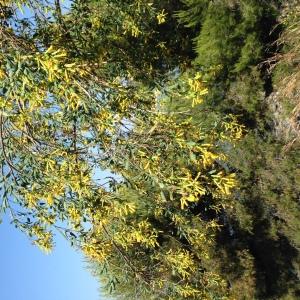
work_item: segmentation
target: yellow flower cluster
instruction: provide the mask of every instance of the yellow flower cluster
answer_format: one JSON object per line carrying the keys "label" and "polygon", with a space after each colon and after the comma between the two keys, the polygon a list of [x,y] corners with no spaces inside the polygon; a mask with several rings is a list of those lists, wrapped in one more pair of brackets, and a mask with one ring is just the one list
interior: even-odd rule
{"label": "yellow flower cluster", "polygon": [[50,232],[46,232],[43,237],[38,239],[35,241],[34,242],[40,249],[46,253],[50,253],[52,251],[53,247],[53,238],[51,233]]}
{"label": "yellow flower cluster", "polygon": [[6,73],[5,72],[1,67],[1,64],[0,66],[0,80],[4,79],[6,77]]}
{"label": "yellow flower cluster", "polygon": [[185,170],[185,176],[180,178],[177,191],[181,196],[180,200],[181,204],[181,209],[183,209],[187,206],[189,202],[198,202],[201,196],[206,194],[206,189],[201,183],[199,179],[201,175],[200,171],[194,179],[192,175],[189,170]]}
{"label": "yellow flower cluster", "polygon": [[135,203],[127,202],[129,203],[114,203],[113,207],[112,205],[112,209],[111,213],[116,217],[118,217],[122,218],[126,216],[135,212],[136,211],[136,207]]}
{"label": "yellow flower cluster", "polygon": [[202,157],[201,163],[202,163],[204,168],[210,167],[216,160],[220,158],[220,155],[218,154],[216,154],[208,150],[207,151],[207,147],[203,147],[203,145],[200,149],[201,153],[201,159]]}
{"label": "yellow flower cluster", "polygon": [[202,78],[202,74],[198,72],[197,72],[194,77],[195,78],[189,79],[188,78],[188,82],[191,90],[190,96],[192,100],[192,107],[202,103],[203,101],[203,96],[207,94],[208,94],[208,89],[206,88],[204,83],[205,83]]}
{"label": "yellow flower cluster", "polygon": [[[199,297],[201,293],[198,289],[194,288],[191,286],[187,284],[183,285],[176,285],[175,289],[178,294],[184,298],[190,298],[197,299],[194,297]],[[200,299],[205,299],[203,298],[202,298]]]}
{"label": "yellow flower cluster", "polygon": [[167,12],[166,14],[164,8],[158,15],[157,13],[156,19],[157,17],[158,24],[162,24],[166,22],[166,20]]}
{"label": "yellow flower cluster", "polygon": [[80,211],[76,208],[74,207],[76,206],[72,205],[68,208],[68,214],[70,219],[72,223],[76,225],[80,223],[81,219],[81,215]]}
{"label": "yellow flower cluster", "polygon": [[31,233],[32,235],[37,237],[36,241],[35,239],[34,242],[35,246],[36,245],[42,250],[47,253],[51,252],[51,251],[53,247],[53,236],[51,232],[47,232],[44,228],[38,225],[35,225],[31,227]]}
{"label": "yellow flower cluster", "polygon": [[122,25],[122,26],[124,30],[123,34],[127,34],[128,31],[130,33],[132,37],[137,37],[142,33],[138,26],[137,26],[133,20],[125,20]]}
{"label": "yellow flower cluster", "polygon": [[112,129],[113,121],[113,116],[111,112],[107,109],[103,108],[98,114],[96,118],[95,117],[95,122],[98,130],[101,134],[103,132],[106,130],[110,130]]}
{"label": "yellow flower cluster", "polygon": [[93,260],[98,262],[102,262],[108,258],[112,251],[112,247],[111,243],[107,242],[96,243],[92,243],[92,241],[89,241],[89,243],[87,243],[82,246],[82,250],[86,256]]}
{"label": "yellow flower cluster", "polygon": [[13,3],[12,0],[0,0],[0,5],[4,6],[8,6],[12,4]]}
{"label": "yellow flower cluster", "polygon": [[29,191],[26,191],[24,197],[27,204],[29,208],[33,208],[35,207],[38,200],[37,195]]}
{"label": "yellow flower cluster", "polygon": [[95,15],[92,17],[91,16],[91,20],[92,28],[94,29],[98,29],[100,28],[102,23],[101,22],[101,18],[100,20],[99,16]]}
{"label": "yellow flower cluster", "polygon": [[39,214],[38,217],[39,221],[43,224],[46,225],[50,226],[48,225],[52,225],[54,224],[56,220],[56,216],[52,214]]}
{"label": "yellow flower cluster", "polygon": [[237,185],[236,177],[234,173],[228,174],[230,175],[225,175],[223,171],[221,171],[215,175],[212,175],[213,179],[213,181],[218,188],[221,193],[225,195],[229,195],[231,194],[231,190]]}
{"label": "yellow flower cluster", "polygon": [[[38,66],[42,68],[48,75],[48,79],[51,83],[52,82],[56,79],[58,79],[64,74],[64,70],[62,69],[62,65],[65,60],[67,56],[66,50],[56,49],[52,46],[51,46],[42,54],[37,54],[36,56],[36,60],[38,64]],[[71,65],[68,67],[72,67],[75,65]]]}
{"label": "yellow flower cluster", "polygon": [[237,141],[241,139],[246,132],[245,126],[239,123],[236,116],[229,114],[227,117],[227,121],[226,119],[223,123],[224,132],[222,132],[221,137],[225,140],[233,141]]}
{"label": "yellow flower cluster", "polygon": [[158,246],[157,238],[158,236],[158,231],[154,229],[150,223],[146,221],[142,221],[135,224],[116,233],[114,237],[114,240],[124,248],[127,249],[132,246],[136,243],[138,243],[142,245],[147,248],[153,248],[157,246]]}
{"label": "yellow flower cluster", "polygon": [[195,265],[196,265],[193,258],[193,255],[185,249],[175,250],[170,249],[166,254],[164,258],[167,264],[172,268],[174,272],[180,275],[183,279],[187,279],[191,274],[195,272]]}

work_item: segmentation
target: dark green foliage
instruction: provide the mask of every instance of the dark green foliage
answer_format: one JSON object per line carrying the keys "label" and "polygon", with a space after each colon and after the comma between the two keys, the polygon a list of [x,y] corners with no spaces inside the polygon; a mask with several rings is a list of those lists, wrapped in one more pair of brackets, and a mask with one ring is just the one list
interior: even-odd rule
{"label": "dark green foliage", "polygon": [[300,244],[299,234],[300,230],[300,206],[299,202],[300,190],[300,179],[299,166],[300,160],[298,144],[289,149],[285,149],[282,144],[273,140],[266,141],[250,133],[239,146],[233,150],[231,155],[232,165],[236,167],[240,175],[241,188],[236,197],[236,204],[231,212],[232,224],[234,232],[233,239],[229,244],[237,249],[242,246],[247,248],[254,259],[256,276],[256,292],[258,299],[290,299],[284,297],[291,295],[291,299],[295,299],[300,290],[299,280]]}
{"label": "dark green foliage", "polygon": [[264,110],[264,100],[265,96],[263,80],[260,77],[260,73],[257,67],[253,67],[247,74],[241,74],[237,77],[235,81],[231,82],[230,87],[227,93],[227,97],[220,105],[224,111],[229,110],[235,111],[237,114],[241,114],[243,117],[243,122],[249,127],[256,127],[261,118],[259,117]]}
{"label": "dark green foliage", "polygon": [[207,10],[203,23],[201,25],[201,30],[199,36],[195,39],[196,43],[196,51],[198,55],[195,62],[201,66],[206,67],[216,67],[220,65],[226,70],[237,58],[239,48],[232,46],[236,45],[236,37],[234,32],[236,27],[236,22],[234,14],[232,14],[230,9],[225,5],[210,5]]}
{"label": "dark green foliage", "polygon": [[[259,1],[251,0],[229,1],[194,1],[183,1],[187,6],[186,10],[182,11],[178,14],[179,20],[188,26],[197,28],[198,32],[194,40],[197,56],[195,60],[195,64],[205,70],[215,69],[215,74],[209,80],[211,91],[210,98],[214,106],[219,103],[227,100],[232,104],[231,94],[227,94],[228,91],[236,88],[236,80],[238,83],[242,77],[245,82],[243,85],[247,84],[246,90],[251,90],[254,85],[257,92],[256,82],[259,82],[260,90],[255,98],[260,97],[260,93],[265,93],[265,86],[268,85],[268,75],[265,69],[257,66],[265,60],[270,54],[270,43],[276,39],[277,35],[276,29],[271,35],[271,31],[276,23],[276,18],[279,13],[278,6],[280,1]],[[243,99],[237,103],[237,113],[242,106],[243,110],[253,113],[256,100],[254,100],[249,103],[248,94],[243,92],[238,96]],[[253,69],[255,69],[255,78],[253,83]]]}
{"label": "dark green foliage", "polygon": [[240,72],[244,70],[250,66],[256,65],[257,63],[261,58],[262,52],[262,48],[263,48],[258,38],[256,33],[252,33],[247,36],[245,40],[245,43],[242,48],[239,60],[236,64],[235,66],[235,70],[236,72]]}

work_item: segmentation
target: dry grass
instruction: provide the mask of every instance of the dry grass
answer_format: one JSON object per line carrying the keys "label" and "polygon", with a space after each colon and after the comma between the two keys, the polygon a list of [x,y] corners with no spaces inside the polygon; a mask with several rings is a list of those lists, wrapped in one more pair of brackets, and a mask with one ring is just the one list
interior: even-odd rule
{"label": "dry grass", "polygon": [[293,107],[290,113],[289,118],[290,123],[294,130],[294,132],[298,132],[298,137],[300,137],[300,0],[287,0],[283,8],[280,21],[285,27],[280,37],[277,42],[279,47],[283,49],[282,53],[275,58],[277,61],[276,66],[287,66],[290,71],[283,75],[279,82],[277,82],[277,86],[279,97],[284,100],[289,102],[289,104]]}

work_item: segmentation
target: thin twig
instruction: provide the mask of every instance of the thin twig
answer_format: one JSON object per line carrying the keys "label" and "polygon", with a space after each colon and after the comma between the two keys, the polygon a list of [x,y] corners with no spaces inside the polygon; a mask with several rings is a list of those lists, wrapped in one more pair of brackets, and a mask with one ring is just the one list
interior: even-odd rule
{"label": "thin twig", "polygon": [[13,164],[8,157],[8,156],[5,149],[3,133],[3,116],[1,112],[0,115],[0,145],[2,149],[3,156],[5,160],[10,168],[13,176],[16,182],[16,178],[13,171],[15,170],[16,172],[21,173]]}

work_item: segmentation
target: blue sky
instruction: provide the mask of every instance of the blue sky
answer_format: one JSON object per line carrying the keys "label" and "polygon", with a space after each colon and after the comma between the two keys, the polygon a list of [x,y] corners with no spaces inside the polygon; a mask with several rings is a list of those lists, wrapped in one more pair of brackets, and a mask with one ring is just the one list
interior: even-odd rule
{"label": "blue sky", "polygon": [[6,216],[0,226],[0,264],[1,268],[0,277],[0,299],[7,300],[105,300],[100,295],[97,281],[89,272],[86,268],[86,264],[81,254],[77,252],[69,246],[66,240],[58,234],[56,236],[56,247],[52,254],[46,255],[36,247],[32,245],[25,235],[10,224]]}

